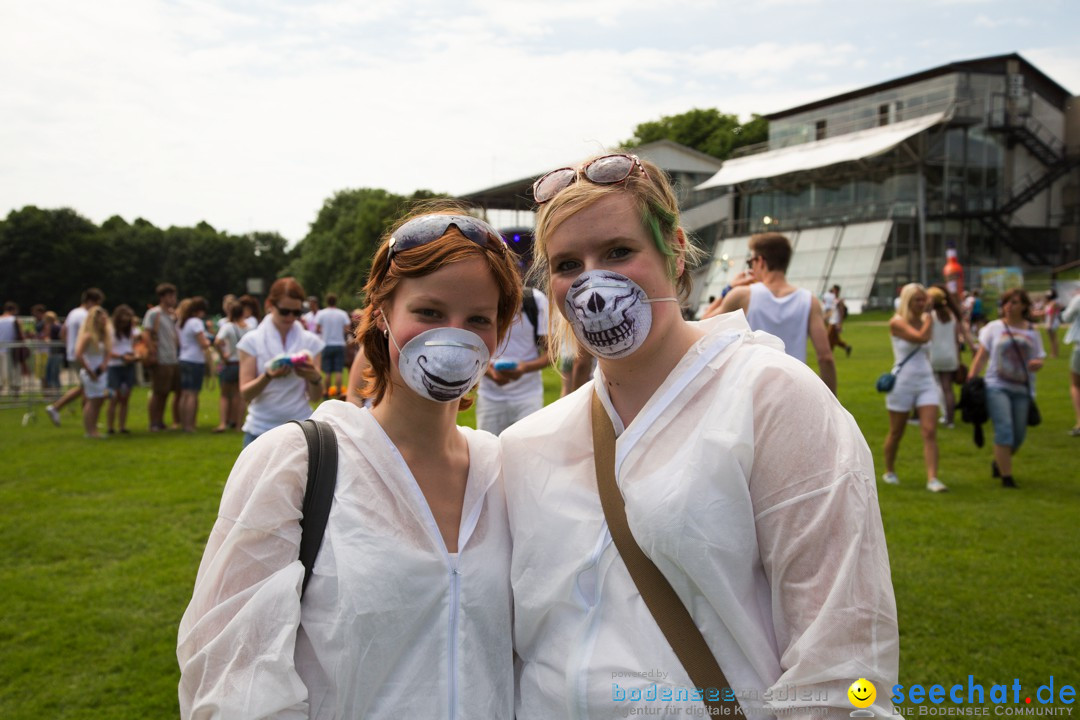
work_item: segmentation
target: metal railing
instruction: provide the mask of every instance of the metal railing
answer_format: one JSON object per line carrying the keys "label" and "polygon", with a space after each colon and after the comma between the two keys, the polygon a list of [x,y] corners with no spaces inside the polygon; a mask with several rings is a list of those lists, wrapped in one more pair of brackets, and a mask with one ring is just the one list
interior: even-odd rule
{"label": "metal railing", "polygon": [[26,340],[18,342],[0,343],[0,409],[24,409],[23,426],[37,420],[36,406],[54,401],[69,388],[78,384],[78,377],[73,369],[64,367],[64,343],[59,341]]}

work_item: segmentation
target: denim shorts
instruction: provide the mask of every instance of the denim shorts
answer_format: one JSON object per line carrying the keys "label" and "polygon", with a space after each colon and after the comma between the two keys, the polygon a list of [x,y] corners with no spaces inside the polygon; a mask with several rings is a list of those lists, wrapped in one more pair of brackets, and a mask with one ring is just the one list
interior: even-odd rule
{"label": "denim shorts", "polygon": [[986,386],[986,404],[994,430],[994,444],[1009,447],[1015,451],[1021,446],[1026,436],[1028,412],[1030,396],[1025,388],[1019,390],[1008,388]]}
{"label": "denim shorts", "polygon": [[324,373],[335,373],[343,371],[344,363],[345,345],[338,346],[326,345],[322,351],[321,368]]}
{"label": "denim shorts", "polygon": [[108,367],[108,388],[115,392],[125,388],[129,391],[134,387],[135,381],[135,368],[133,364],[128,365],[114,366]]}
{"label": "denim shorts", "polygon": [[180,361],[180,386],[181,390],[196,391],[201,391],[205,369],[205,363],[196,363],[185,361]]}

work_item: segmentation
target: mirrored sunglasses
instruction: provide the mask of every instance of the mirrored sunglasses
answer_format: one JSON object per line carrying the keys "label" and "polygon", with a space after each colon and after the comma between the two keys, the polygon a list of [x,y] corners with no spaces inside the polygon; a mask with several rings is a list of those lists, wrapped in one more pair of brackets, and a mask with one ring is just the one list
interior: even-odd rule
{"label": "mirrored sunglasses", "polygon": [[613,154],[597,158],[584,165],[580,170],[568,167],[556,169],[547,173],[535,182],[532,189],[535,202],[539,205],[548,202],[564,189],[577,181],[579,176],[583,176],[592,183],[600,185],[618,184],[629,178],[636,166],[648,180],[648,174],[637,156],[628,154]]}
{"label": "mirrored sunglasses", "polygon": [[394,255],[400,252],[427,244],[441,238],[452,225],[468,239],[480,246],[505,252],[502,236],[487,223],[469,215],[430,214],[415,218],[407,222],[394,232],[388,243],[388,266]]}

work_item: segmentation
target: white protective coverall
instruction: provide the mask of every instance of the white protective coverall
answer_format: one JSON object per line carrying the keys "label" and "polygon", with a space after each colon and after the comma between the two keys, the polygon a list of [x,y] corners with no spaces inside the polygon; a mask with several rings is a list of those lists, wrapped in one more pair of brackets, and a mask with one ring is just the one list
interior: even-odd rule
{"label": "white protective coverall", "polygon": [[177,654],[182,674],[179,689],[181,718],[461,718],[508,718],[513,706],[513,662],[511,642],[510,547],[497,440],[489,434],[460,428],[469,445],[470,461],[457,554],[450,556],[426,500],[399,452],[368,410],[343,401],[321,404],[312,417],[334,426],[339,444],[338,480],[326,532],[301,604],[300,593],[304,570],[298,559],[301,509],[308,471],[308,449],[300,428],[290,423],[263,434],[240,455],[226,484],[217,521],[209,538],[190,604],[180,624]]}
{"label": "white protective coverall", "polygon": [[[773,336],[751,332],[742,313],[729,313],[698,324],[708,334],[693,346],[625,431],[596,372],[602,397],[617,431],[616,474],[633,534],[690,611],[749,717],[846,717],[853,709],[846,692],[855,679],[865,678],[876,684],[877,702],[871,709],[879,718],[892,715],[888,699],[897,677],[899,644],[895,604],[870,452],[854,420],[812,371],[786,354]],[[514,551],[511,572],[514,595],[515,650],[519,656],[517,719],[625,718],[632,708],[657,708],[650,716],[702,717],[701,701],[673,701],[693,686],[641,598],[609,535],[596,488],[590,419],[593,382],[509,428],[500,437]]]}

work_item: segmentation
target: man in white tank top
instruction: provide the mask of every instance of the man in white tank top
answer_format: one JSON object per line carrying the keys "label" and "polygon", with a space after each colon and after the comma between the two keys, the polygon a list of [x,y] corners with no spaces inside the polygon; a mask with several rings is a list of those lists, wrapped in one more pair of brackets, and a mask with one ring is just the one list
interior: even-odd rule
{"label": "man in white tank top", "polygon": [[819,375],[832,392],[836,394],[836,376],[835,361],[830,348],[821,306],[808,290],[795,287],[786,280],[786,272],[792,253],[792,248],[786,237],[778,233],[765,233],[752,236],[749,244],[750,256],[747,262],[749,270],[745,275],[745,283],[731,289],[717,307],[716,303],[704,314],[705,318],[718,314],[740,310],[744,312],[751,329],[764,331],[783,339],[786,353],[805,363],[807,338],[812,342],[818,361]]}

